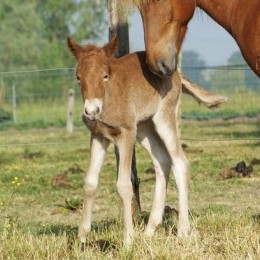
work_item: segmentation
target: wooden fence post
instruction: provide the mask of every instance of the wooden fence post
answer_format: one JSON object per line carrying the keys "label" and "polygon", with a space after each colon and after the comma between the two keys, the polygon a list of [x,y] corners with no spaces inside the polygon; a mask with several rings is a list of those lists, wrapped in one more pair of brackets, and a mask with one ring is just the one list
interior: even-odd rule
{"label": "wooden fence post", "polygon": [[0,94],[0,110],[3,106],[4,104],[4,84],[2,79],[1,79]]}
{"label": "wooden fence post", "polygon": [[74,132],[73,131],[73,117],[74,101],[74,89],[69,89],[68,102],[67,115],[67,119],[66,130],[70,133]]}
{"label": "wooden fence post", "polygon": [[[127,11],[122,0],[108,0],[109,22],[109,40],[115,35],[117,35],[119,41],[118,42],[117,57],[121,57],[129,52],[129,33],[128,24]],[[141,211],[140,199],[139,192],[139,180],[137,174],[136,164],[135,149],[133,155],[131,171],[131,180],[132,182],[134,195],[132,204],[134,212],[134,214],[142,212]],[[117,169],[118,167],[119,158],[117,149],[115,149],[117,160]]]}
{"label": "wooden fence post", "polygon": [[16,87],[14,83],[12,86],[12,102],[13,110],[12,108],[13,114],[13,122],[16,123],[17,121],[17,104],[16,91]]}

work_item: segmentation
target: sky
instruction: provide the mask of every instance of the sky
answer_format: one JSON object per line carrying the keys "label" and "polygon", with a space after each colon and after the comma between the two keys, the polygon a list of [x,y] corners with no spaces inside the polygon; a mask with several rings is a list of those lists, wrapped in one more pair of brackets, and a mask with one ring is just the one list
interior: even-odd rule
{"label": "sky", "polygon": [[[232,54],[234,52],[239,50],[238,46],[232,37],[220,26],[214,21],[206,14],[201,11],[197,10],[194,15],[188,26],[188,31],[185,38],[182,49],[184,50],[195,50],[205,60],[206,64],[210,66],[215,65],[225,65],[228,59]],[[130,27],[129,31],[130,35],[130,50],[133,51],[144,50],[143,29],[142,24],[142,20],[137,9],[131,16],[129,20]]]}

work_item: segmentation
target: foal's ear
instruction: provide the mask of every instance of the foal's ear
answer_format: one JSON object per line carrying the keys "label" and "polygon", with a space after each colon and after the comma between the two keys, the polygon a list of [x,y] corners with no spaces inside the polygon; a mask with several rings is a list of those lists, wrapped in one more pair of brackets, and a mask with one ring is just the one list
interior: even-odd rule
{"label": "foal's ear", "polygon": [[75,42],[72,38],[68,37],[67,40],[67,45],[71,52],[75,57],[77,59],[78,59],[80,54],[83,50],[83,48]]}
{"label": "foal's ear", "polygon": [[103,48],[108,57],[116,56],[115,55],[117,50],[118,44],[118,38],[117,36],[113,36],[113,37],[108,44],[106,44]]}

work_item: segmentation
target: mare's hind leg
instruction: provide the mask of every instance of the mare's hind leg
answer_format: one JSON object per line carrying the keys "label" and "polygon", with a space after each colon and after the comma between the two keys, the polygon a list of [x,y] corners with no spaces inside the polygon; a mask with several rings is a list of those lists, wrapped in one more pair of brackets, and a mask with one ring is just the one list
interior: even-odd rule
{"label": "mare's hind leg", "polygon": [[161,223],[164,211],[166,192],[167,185],[169,174],[171,167],[172,163],[164,144],[154,129],[154,125],[152,121],[148,121],[138,125],[137,138],[141,145],[147,150],[151,157],[153,162],[156,174],[155,192],[151,211],[148,223],[145,232],[145,236],[153,236],[157,225]]}
{"label": "mare's hind leg", "polygon": [[87,234],[91,229],[92,207],[94,199],[95,192],[97,188],[98,184],[98,180],[99,174],[109,142],[107,139],[103,139],[92,135],[91,138],[91,152],[89,165],[87,173],[84,179],[84,195],[83,210],[83,214],[82,221],[79,227],[78,235],[81,241],[81,242],[85,243]]}
{"label": "mare's hind leg", "polygon": [[190,230],[190,226],[188,216],[188,188],[189,168],[189,164],[187,159],[184,153],[181,145],[181,141],[179,137],[178,128],[178,119],[177,110],[175,108],[176,114],[172,114],[173,107],[166,107],[160,110],[154,117],[153,120],[155,124],[156,130],[160,136],[164,143],[172,160],[173,164],[173,170],[178,190],[179,196],[179,209],[178,232],[178,236],[187,236]]}

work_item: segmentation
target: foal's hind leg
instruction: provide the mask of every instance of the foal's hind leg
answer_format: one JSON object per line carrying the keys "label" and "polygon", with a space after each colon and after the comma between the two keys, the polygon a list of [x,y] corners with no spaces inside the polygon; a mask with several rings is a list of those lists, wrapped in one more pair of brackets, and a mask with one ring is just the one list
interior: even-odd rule
{"label": "foal's hind leg", "polygon": [[97,188],[98,182],[99,173],[102,165],[106,150],[108,146],[109,142],[107,139],[103,139],[96,137],[92,135],[91,138],[91,152],[89,166],[87,173],[84,179],[84,195],[83,210],[83,214],[82,221],[79,227],[78,235],[81,241],[81,242],[85,243],[87,234],[91,229],[92,207],[94,199],[95,192]]}
{"label": "foal's hind leg", "polygon": [[187,159],[184,153],[181,145],[181,141],[179,137],[178,131],[177,114],[177,108],[175,116],[172,112],[172,108],[167,109],[167,108],[160,110],[153,119],[157,131],[164,143],[172,160],[173,164],[173,169],[179,195],[179,209],[178,232],[178,236],[187,236],[190,230],[190,226],[188,216],[188,192],[189,164]]}
{"label": "foal's hind leg", "polygon": [[140,124],[138,126],[137,138],[140,143],[148,152],[152,158],[156,174],[155,192],[152,207],[147,226],[145,230],[145,235],[149,236],[153,236],[157,225],[161,223],[163,215],[165,203],[166,191],[169,174],[171,167],[172,163],[164,144],[154,129],[154,125],[152,121],[148,121]]}

